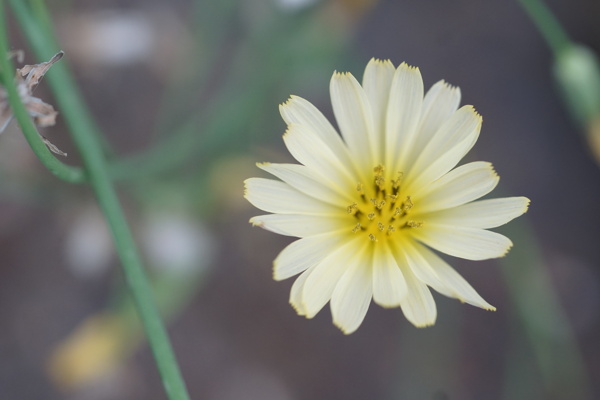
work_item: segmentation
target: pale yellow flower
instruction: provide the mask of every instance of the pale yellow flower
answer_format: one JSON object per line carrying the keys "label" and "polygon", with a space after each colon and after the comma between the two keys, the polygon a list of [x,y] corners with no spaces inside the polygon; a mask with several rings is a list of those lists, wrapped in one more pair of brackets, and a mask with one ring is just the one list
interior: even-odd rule
{"label": "pale yellow flower", "polygon": [[487,230],[504,224],[525,212],[530,201],[525,197],[515,197],[474,201],[492,191],[500,180],[489,162],[473,162],[454,168],[477,141],[482,119],[472,106],[459,107],[460,90],[440,80],[425,95],[419,70],[404,63],[396,69],[390,61],[371,60],[365,70],[362,87],[350,73],[334,73],[330,86],[333,109],[342,137],[309,101],[293,96],[279,108],[288,128],[283,138],[289,152],[303,165],[263,163],[257,166],[281,180],[254,178],[246,180],[245,196],[255,207],[273,214],[254,217],[250,222],[273,232],[301,238],[284,249],[274,261],[274,279],[281,280],[299,274],[291,290],[290,302],[299,314],[312,319],[329,301],[334,323],[346,334],[356,330],[362,322],[372,299],[383,307],[400,307],[408,320],[418,327],[432,325],[436,318],[436,306],[429,287],[445,295],[488,310],[495,310],[456,271],[430,249],[469,260],[482,260],[504,256],[513,244],[506,236]]}

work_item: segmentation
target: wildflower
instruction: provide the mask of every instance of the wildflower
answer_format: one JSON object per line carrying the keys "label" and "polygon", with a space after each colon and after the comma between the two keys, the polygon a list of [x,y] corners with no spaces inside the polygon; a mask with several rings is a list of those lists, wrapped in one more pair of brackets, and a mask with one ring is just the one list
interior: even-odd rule
{"label": "wildflower", "polygon": [[288,127],[283,139],[289,151],[301,164],[258,164],[260,168],[281,180],[253,178],[246,180],[245,196],[255,207],[274,214],[253,217],[250,222],[273,232],[301,238],[284,249],[274,261],[274,279],[281,280],[301,273],[291,288],[290,302],[300,315],[313,318],[329,300],[334,322],[346,335],[356,330],[363,321],[371,300],[384,307],[400,307],[407,319],[417,327],[432,325],[436,318],[436,306],[429,287],[445,295],[488,310],[495,310],[460,275],[432,250],[470,260],[481,260],[505,256],[512,244],[506,236],[487,230],[506,223],[527,211],[529,200],[523,196],[475,201],[493,190],[499,179],[489,162],[473,162],[454,168],[477,141],[482,119],[472,106],[459,107],[460,90],[440,80],[425,95],[419,70],[404,63],[396,69],[390,61],[371,60],[365,70],[362,87],[350,73],[334,73],[330,86],[333,109],[341,134],[341,138],[323,115],[307,100],[294,96],[279,107]]}

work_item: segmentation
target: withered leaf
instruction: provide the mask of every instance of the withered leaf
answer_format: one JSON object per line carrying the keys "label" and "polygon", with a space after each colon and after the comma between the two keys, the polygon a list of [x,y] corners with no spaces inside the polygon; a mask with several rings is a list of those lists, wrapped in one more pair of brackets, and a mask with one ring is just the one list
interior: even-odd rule
{"label": "withered leaf", "polygon": [[[16,74],[15,79],[18,93],[25,107],[32,118],[36,126],[45,127],[55,125],[57,113],[53,106],[32,95],[33,92],[52,65],[63,57],[64,52],[60,51],[52,57],[49,61],[33,65],[28,65],[16,70]],[[0,86],[0,133],[2,133],[13,118],[12,111],[8,102],[7,93],[4,87]],[[61,151],[44,137],[40,135],[42,139],[51,151],[63,156],[67,154]],[[10,52],[9,57],[16,55],[18,59],[20,52]]]}

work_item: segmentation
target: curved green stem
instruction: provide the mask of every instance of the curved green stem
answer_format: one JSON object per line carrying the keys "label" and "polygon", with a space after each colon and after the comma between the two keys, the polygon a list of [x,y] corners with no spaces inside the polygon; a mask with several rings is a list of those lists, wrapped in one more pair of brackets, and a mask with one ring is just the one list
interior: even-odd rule
{"label": "curved green stem", "polygon": [[[122,263],[124,274],[146,334],[167,394],[170,400],[188,400],[189,396],[181,375],[166,331],[154,302],[153,294],[134,241],[106,167],[106,163],[102,151],[99,133],[89,117],[85,108],[82,104],[74,85],[65,66],[61,64],[53,73],[52,86],[60,108],[66,118],[73,140],[79,151],[87,172],[88,180],[94,191],[98,202],[111,231],[117,251]],[[44,57],[55,49],[42,47],[46,43],[28,31],[27,23],[33,22],[22,0],[10,1],[38,56]],[[3,10],[3,0],[0,0],[0,10]],[[4,22],[4,16],[2,11],[0,18]]]}
{"label": "curved green stem", "polygon": [[[67,63],[64,59],[54,65],[46,78],[47,83],[51,88],[62,117],[72,133],[76,132],[82,129],[95,134],[100,142],[103,137],[98,134],[99,130],[94,122],[83,98],[73,80]],[[45,60],[50,59],[60,47],[56,42],[51,27],[50,17],[46,10],[44,2],[36,2],[35,8],[37,17],[35,19],[24,0],[9,0],[11,8],[19,23],[26,37],[28,42],[38,59]]]}
{"label": "curved green stem", "polygon": [[[260,105],[262,100],[268,96],[275,84],[281,65],[289,62],[289,53],[275,54],[269,50],[275,48],[285,48],[290,38],[273,35],[273,31],[282,31],[281,25],[286,25],[285,31],[294,31],[294,26],[287,26],[291,23],[296,25],[296,30],[307,23],[308,18],[297,18],[291,21],[278,20],[275,27],[268,26],[248,39],[246,45],[237,49],[227,83],[220,89],[216,99],[212,99],[210,108],[204,111],[200,117],[194,116],[182,123],[168,135],[164,135],[147,149],[108,163],[109,173],[113,180],[132,180],[171,171],[193,158],[205,162],[223,149],[232,150],[248,144],[248,139],[235,134],[248,129],[244,122],[253,118],[244,118],[240,113],[248,115]],[[9,0],[30,44],[39,58],[46,59],[51,55],[49,49],[59,48],[55,43],[50,17],[43,0],[30,0],[32,5],[31,11],[23,4],[23,0]],[[73,130],[82,125],[76,120],[81,120],[90,127],[92,120],[66,70],[66,65],[56,65],[47,79],[54,90],[62,115]],[[245,82],[249,63],[256,63],[257,58],[261,65],[254,67],[263,70],[269,65],[274,74],[263,73],[262,82]],[[228,14],[228,3],[221,3],[223,16]],[[198,126],[203,126],[201,136],[198,130]],[[240,91],[240,84],[245,87]],[[257,52],[264,56],[256,56]]]}
{"label": "curved green stem", "polygon": [[80,183],[85,181],[85,176],[84,171],[80,168],[65,164],[58,160],[49,150],[41,138],[23,103],[18,93],[14,78],[14,68],[11,61],[8,57],[8,44],[4,22],[3,11],[0,15],[0,68],[1,80],[7,93],[8,101],[16,119],[20,126],[24,135],[32,150],[47,169],[60,179],[72,183]]}
{"label": "curved green stem", "polygon": [[526,12],[540,32],[543,37],[556,56],[558,56],[562,50],[570,46],[571,42],[568,36],[554,15],[544,3],[543,0],[518,0],[522,7]]}

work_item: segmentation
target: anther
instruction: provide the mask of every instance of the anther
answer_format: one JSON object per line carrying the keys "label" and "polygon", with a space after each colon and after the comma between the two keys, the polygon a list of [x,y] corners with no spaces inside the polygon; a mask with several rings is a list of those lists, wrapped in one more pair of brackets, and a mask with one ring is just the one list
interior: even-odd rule
{"label": "anther", "polygon": [[384,224],[380,222],[378,222],[378,227],[379,231],[383,232],[385,228]]}
{"label": "anther", "polygon": [[392,186],[394,190],[396,190],[400,188],[401,182],[403,177],[403,173],[402,172],[398,172],[398,177],[396,180],[392,180]]}
{"label": "anther", "polygon": [[377,238],[372,234],[369,234],[369,239],[374,242],[377,242]]}
{"label": "anther", "polygon": [[382,165],[380,164],[375,167],[374,166],[374,171],[376,176],[381,175],[382,175],[385,169],[386,168]]}
{"label": "anther", "polygon": [[384,175],[385,167],[380,164],[374,168],[374,172],[375,178],[374,180],[375,184],[379,190],[383,190],[385,187],[385,180]]}
{"label": "anther", "polygon": [[404,212],[408,212],[413,206],[414,205],[411,199],[411,196],[407,196],[405,201],[403,203],[402,208]]}
{"label": "anther", "polygon": [[355,233],[359,231],[360,229],[361,231],[361,224],[359,223],[357,223],[355,227],[352,229],[352,233]]}
{"label": "anther", "polygon": [[358,210],[358,206],[357,203],[354,203],[347,207],[347,213],[349,214],[353,214]]}

